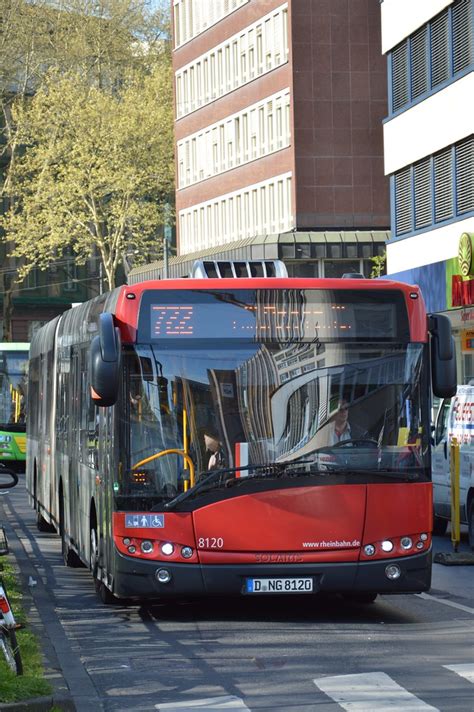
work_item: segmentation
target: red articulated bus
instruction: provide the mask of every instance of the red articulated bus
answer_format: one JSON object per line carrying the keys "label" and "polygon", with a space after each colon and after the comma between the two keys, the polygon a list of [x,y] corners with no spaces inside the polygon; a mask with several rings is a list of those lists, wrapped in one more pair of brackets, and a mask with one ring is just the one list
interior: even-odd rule
{"label": "red articulated bus", "polygon": [[432,490],[430,452],[430,394],[448,397],[456,390],[455,348],[447,318],[427,315],[419,288],[390,281],[358,278],[308,279],[281,277],[278,262],[231,266],[234,277],[219,278],[218,265],[211,266],[216,277],[149,281],[121,287],[70,310],[41,329],[33,339],[30,350],[27,485],[41,529],[54,527],[61,537],[65,564],[89,566],[102,600],[171,598],[214,595],[253,596],[257,595],[337,592],[369,602],[379,593],[421,592],[430,588],[431,571]]}

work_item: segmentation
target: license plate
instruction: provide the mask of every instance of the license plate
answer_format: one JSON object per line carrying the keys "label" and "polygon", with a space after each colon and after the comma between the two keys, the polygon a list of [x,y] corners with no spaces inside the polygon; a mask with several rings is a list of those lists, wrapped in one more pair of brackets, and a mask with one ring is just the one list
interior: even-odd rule
{"label": "license plate", "polygon": [[266,593],[309,593],[313,591],[313,579],[309,577],[304,578],[248,578],[246,581],[246,593],[251,594]]}

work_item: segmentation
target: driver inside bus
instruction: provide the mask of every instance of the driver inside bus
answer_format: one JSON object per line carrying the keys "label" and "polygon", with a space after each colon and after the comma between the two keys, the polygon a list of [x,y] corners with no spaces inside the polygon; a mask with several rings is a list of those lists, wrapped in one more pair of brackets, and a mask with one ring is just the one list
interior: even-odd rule
{"label": "driver inside bus", "polygon": [[346,400],[342,399],[338,402],[338,406],[336,411],[329,423],[328,438],[328,445],[334,445],[347,440],[351,440],[353,436],[352,433],[351,425],[348,420],[349,406]]}
{"label": "driver inside bus", "polygon": [[349,419],[350,406],[347,400],[343,398],[338,401],[336,411],[329,421],[327,433],[327,444],[329,447],[337,445],[346,441],[354,441],[354,440],[379,442],[382,433],[373,434],[359,425],[354,419]]}

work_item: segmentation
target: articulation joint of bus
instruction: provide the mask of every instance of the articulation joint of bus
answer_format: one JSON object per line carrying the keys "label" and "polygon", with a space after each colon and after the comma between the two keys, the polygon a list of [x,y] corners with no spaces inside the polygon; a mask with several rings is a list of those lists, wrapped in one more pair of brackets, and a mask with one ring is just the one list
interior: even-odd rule
{"label": "articulation joint of bus", "polygon": [[[223,263],[209,261],[197,265],[191,278],[141,282],[121,287],[65,314],[34,343],[30,378],[54,383],[50,404],[44,403],[54,446],[49,460],[41,441],[39,424],[32,423],[31,462],[47,474],[33,500],[49,522],[60,521],[57,493],[61,491],[63,548],[89,564],[103,591],[132,599],[214,595],[308,594],[323,591],[372,597],[379,593],[421,592],[430,587],[432,514],[430,394],[451,395],[456,389],[455,352],[448,320],[439,315],[427,315],[419,288],[387,280],[368,280],[352,274],[343,279],[290,279],[279,261]],[[33,491],[33,469],[27,477]]]}

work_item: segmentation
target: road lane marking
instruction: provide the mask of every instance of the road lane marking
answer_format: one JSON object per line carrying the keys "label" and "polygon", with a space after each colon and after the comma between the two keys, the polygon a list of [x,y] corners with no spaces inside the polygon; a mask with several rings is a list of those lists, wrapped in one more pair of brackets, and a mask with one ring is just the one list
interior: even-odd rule
{"label": "road lane marking", "polygon": [[154,705],[159,712],[211,712],[215,710],[237,710],[250,712],[249,708],[245,705],[241,698],[234,696],[224,696],[220,697],[191,700]]}
{"label": "road lane marking", "polygon": [[436,601],[438,603],[443,604],[474,615],[474,608],[469,607],[455,602],[444,599],[425,593],[415,594],[415,595],[423,599]]}
{"label": "road lane marking", "polygon": [[461,676],[470,682],[474,684],[474,664],[470,663],[465,663],[467,664],[447,665],[442,666],[448,669],[448,670],[452,671]]}
{"label": "road lane marking", "polygon": [[427,704],[398,684],[388,674],[381,672],[372,672],[372,673],[344,675],[313,679],[314,684],[323,692],[330,697],[344,709],[351,712],[392,712],[396,710],[402,712],[440,712],[437,708]]}

